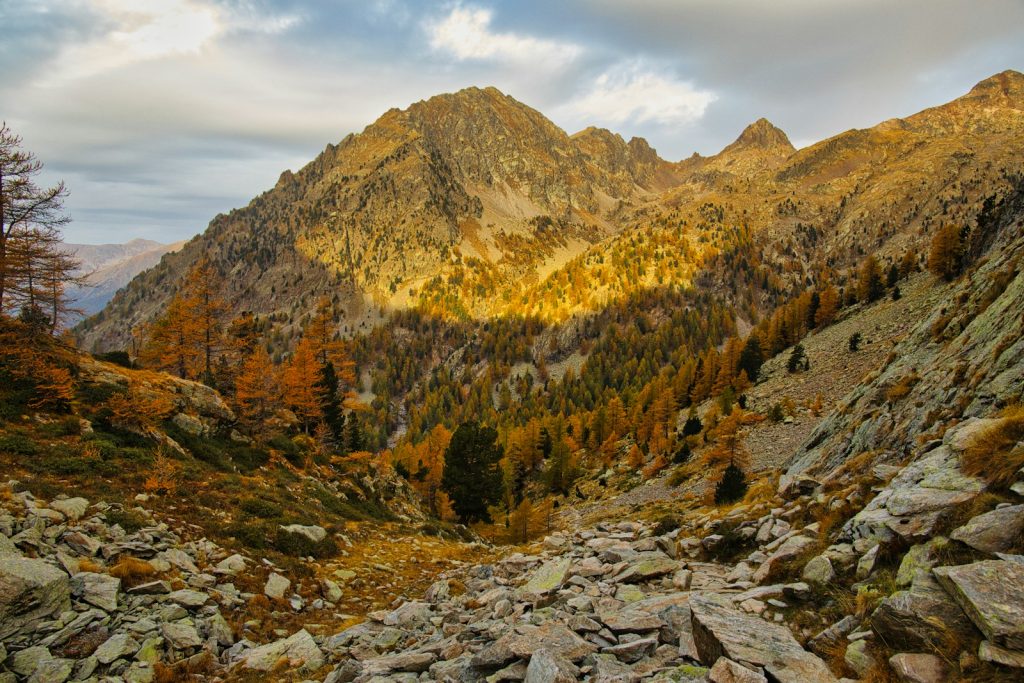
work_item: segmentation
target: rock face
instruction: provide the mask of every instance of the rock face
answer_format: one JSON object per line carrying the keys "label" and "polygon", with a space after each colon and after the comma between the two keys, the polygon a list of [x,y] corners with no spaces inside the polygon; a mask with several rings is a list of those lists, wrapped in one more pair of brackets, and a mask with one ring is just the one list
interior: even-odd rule
{"label": "rock face", "polygon": [[42,560],[0,555],[0,641],[35,623],[70,609],[70,588],[68,575]]}
{"label": "rock face", "polygon": [[1015,650],[1024,650],[1024,564],[1001,560],[994,560],[952,567],[939,567],[932,571],[946,589],[956,600],[975,624],[993,644]]}
{"label": "rock face", "polygon": [[695,593],[690,596],[690,608],[692,612],[693,638],[702,663],[711,664],[723,657],[754,667],[761,667],[781,683],[836,683],[836,680],[822,660],[804,650],[785,627],[766,623],[761,619],[744,614],[736,609],[725,598],[712,594]]}

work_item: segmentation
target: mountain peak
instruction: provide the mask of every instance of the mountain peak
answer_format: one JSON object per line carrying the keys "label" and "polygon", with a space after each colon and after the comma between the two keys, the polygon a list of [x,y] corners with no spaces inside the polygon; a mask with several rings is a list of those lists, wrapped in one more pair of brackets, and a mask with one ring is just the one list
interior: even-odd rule
{"label": "mountain peak", "polygon": [[999,103],[1011,102],[1024,103],[1024,74],[1014,70],[1006,70],[978,82],[970,91],[966,97],[973,100],[982,100]]}
{"label": "mountain peak", "polygon": [[734,151],[751,148],[768,150],[785,149],[787,154],[795,150],[785,132],[763,117],[747,126],[736,140],[722,151]]}

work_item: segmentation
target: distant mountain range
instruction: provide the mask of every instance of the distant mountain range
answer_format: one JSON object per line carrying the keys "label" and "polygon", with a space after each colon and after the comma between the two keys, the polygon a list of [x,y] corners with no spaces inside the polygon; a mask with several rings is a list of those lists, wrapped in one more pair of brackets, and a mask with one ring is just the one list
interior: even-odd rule
{"label": "distant mountain range", "polygon": [[111,300],[118,290],[130,282],[135,276],[159,263],[164,254],[176,251],[184,245],[184,241],[166,244],[144,239],[134,239],[122,244],[65,244],[66,248],[81,262],[78,273],[87,275],[88,286],[73,288],[68,294],[74,306],[87,316],[97,313]]}

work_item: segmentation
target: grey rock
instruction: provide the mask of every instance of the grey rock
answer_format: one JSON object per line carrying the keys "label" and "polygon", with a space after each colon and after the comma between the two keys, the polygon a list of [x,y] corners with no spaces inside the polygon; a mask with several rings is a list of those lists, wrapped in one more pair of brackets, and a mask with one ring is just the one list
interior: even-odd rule
{"label": "grey rock", "polygon": [[240,667],[261,671],[270,671],[282,657],[287,657],[290,668],[302,671],[313,671],[323,666],[325,660],[323,653],[316,644],[311,635],[303,629],[287,638],[255,648],[247,652],[237,663]]}
{"label": "grey rock", "polygon": [[101,664],[107,665],[122,657],[134,656],[140,646],[138,642],[125,633],[118,633],[113,635],[98,648],[93,654]]}
{"label": "grey rock", "polygon": [[90,572],[80,572],[71,578],[71,590],[75,597],[104,610],[108,612],[116,611],[118,607],[118,595],[121,583],[120,579],[109,575]]}
{"label": "grey rock", "polygon": [[6,663],[7,667],[15,673],[23,677],[27,677],[31,675],[45,662],[52,660],[53,657],[47,648],[40,646],[31,646],[11,655]]}
{"label": "grey rock", "polygon": [[193,622],[186,619],[162,624],[160,628],[162,636],[167,642],[170,647],[176,650],[184,650],[201,646],[203,642],[199,635]]}
{"label": "grey rock", "polygon": [[884,643],[896,650],[925,651],[941,647],[950,634],[962,643],[975,637],[976,631],[965,613],[931,576],[924,575],[915,580],[910,590],[897,592],[884,599],[870,616],[870,626]]}
{"label": "grey rock", "polygon": [[1013,650],[1024,650],[1024,565],[1002,560],[990,560],[961,566],[935,568],[933,573],[975,624],[993,644]]}
{"label": "grey rock", "polygon": [[823,555],[817,555],[810,560],[804,567],[801,574],[801,578],[808,583],[820,587],[826,586],[832,583],[835,579],[836,575],[831,562],[828,558]]}
{"label": "grey rock", "polygon": [[83,517],[89,506],[89,501],[84,498],[78,497],[65,499],[55,500],[50,503],[50,507],[62,513],[68,519],[72,521],[77,521]]}
{"label": "grey rock", "polygon": [[666,625],[665,621],[657,616],[638,611],[624,610],[619,612],[603,613],[598,617],[613,633],[623,633],[628,632],[639,633],[658,630]]}
{"label": "grey rock", "polygon": [[279,528],[289,533],[303,536],[314,543],[318,543],[324,540],[327,535],[327,531],[322,527],[315,525],[305,525],[293,524],[291,525],[283,525]]}
{"label": "grey rock", "polygon": [[531,574],[530,578],[522,588],[522,592],[527,595],[544,595],[557,590],[562,587],[567,578],[571,564],[573,558],[567,557],[545,563]]}
{"label": "grey rock", "polygon": [[943,683],[949,679],[949,671],[944,661],[935,655],[919,653],[899,653],[889,658],[889,666],[898,679],[903,683]]}
{"label": "grey rock", "polygon": [[283,599],[291,584],[290,580],[283,576],[275,572],[270,574],[264,587],[264,594],[273,599]]}
{"label": "grey rock", "polygon": [[758,617],[750,616],[736,610],[726,598],[712,593],[691,593],[690,600],[694,643],[701,662],[711,665],[723,656],[742,664],[763,668],[780,683],[835,683],[835,679],[824,662],[801,647],[786,627],[766,622]]}
{"label": "grey rock", "polygon": [[74,661],[67,659],[52,659],[41,663],[28,679],[28,683],[63,683],[69,679],[74,669]]}
{"label": "grey rock", "polygon": [[753,577],[754,583],[763,583],[768,580],[775,569],[781,564],[796,558],[815,546],[818,542],[810,537],[798,535],[789,538],[785,541],[769,555],[766,561],[758,568]]}
{"label": "grey rock", "polygon": [[429,603],[423,602],[411,601],[403,604],[385,616],[383,622],[386,626],[393,626],[403,628],[409,628],[425,622],[430,617],[431,611],[431,607]]}
{"label": "grey rock", "polygon": [[424,652],[406,652],[363,660],[363,674],[379,675],[397,672],[408,672],[419,673],[428,670],[437,658],[435,654]]}
{"label": "grey rock", "polygon": [[551,622],[547,622],[539,626],[526,625],[518,627],[507,633],[472,657],[471,663],[474,667],[495,669],[506,665],[517,659],[526,659],[541,647],[545,647],[573,662],[578,662],[597,648],[563,625]]}
{"label": "grey rock", "polygon": [[611,654],[621,661],[628,663],[635,663],[648,656],[653,654],[658,645],[658,638],[642,638],[626,642],[620,643],[616,645],[605,648],[601,651],[607,654]]}
{"label": "grey rock", "polygon": [[208,594],[198,591],[187,589],[183,589],[172,592],[167,595],[167,599],[170,601],[190,609],[196,609],[206,604],[211,599]]}
{"label": "grey rock", "polygon": [[708,673],[708,680],[712,683],[767,683],[767,679],[762,674],[755,672],[732,661],[724,657],[720,657]]}
{"label": "grey rock", "polygon": [[217,563],[215,566],[215,571],[222,574],[234,575],[245,570],[247,565],[246,559],[242,556],[238,554],[233,554]]}
{"label": "grey rock", "polygon": [[527,683],[572,683],[579,679],[579,669],[569,660],[557,653],[543,647],[534,652],[527,667],[524,679]]}
{"label": "grey rock", "polygon": [[1008,667],[1024,669],[1024,651],[1018,650],[1011,650],[997,646],[986,640],[980,643],[978,655],[982,661],[994,663]]}
{"label": "grey rock", "polygon": [[0,557],[0,640],[6,639],[24,628],[69,609],[70,605],[70,588],[67,575],[43,560],[24,558],[11,555]]}
{"label": "grey rock", "polygon": [[847,667],[856,673],[858,677],[864,677],[871,668],[875,665],[875,661],[871,655],[867,652],[868,640],[858,640],[848,644],[844,657],[844,661]]}
{"label": "grey rock", "polygon": [[989,553],[1008,553],[1024,550],[1024,504],[999,508],[975,517],[966,524],[954,530],[950,537],[978,550]]}

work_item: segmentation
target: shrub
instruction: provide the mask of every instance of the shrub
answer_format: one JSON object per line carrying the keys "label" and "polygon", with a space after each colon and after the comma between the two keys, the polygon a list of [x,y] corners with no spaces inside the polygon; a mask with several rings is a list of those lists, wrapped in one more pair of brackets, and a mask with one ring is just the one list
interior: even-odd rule
{"label": "shrub", "polygon": [[888,389],[885,393],[885,398],[889,403],[893,403],[902,399],[909,395],[913,387],[920,381],[920,377],[916,373],[912,373],[902,378]]}
{"label": "shrub", "polygon": [[267,500],[259,499],[247,499],[242,502],[240,506],[243,511],[253,516],[263,519],[272,519],[281,517],[282,513],[280,506]]}
{"label": "shrub", "polygon": [[777,423],[782,422],[785,418],[785,413],[781,403],[777,402],[769,409],[768,418],[773,422]]}
{"label": "shrub", "polygon": [[993,490],[1003,490],[1012,485],[1024,463],[1024,446],[1018,445],[1024,438],[1024,406],[1014,406],[1003,411],[999,417],[999,421],[977,433],[966,447],[961,457],[961,463],[965,473],[980,477],[988,482]]}
{"label": "shrub", "polygon": [[654,535],[659,536],[667,534],[679,528],[680,526],[680,521],[677,517],[670,515],[665,515],[658,520],[653,531]]}
{"label": "shrub", "polygon": [[0,436],[0,451],[21,456],[33,456],[39,454],[41,450],[40,446],[34,441],[22,434],[16,433],[11,433]]}
{"label": "shrub", "polygon": [[109,510],[104,513],[107,522],[111,525],[117,524],[128,533],[133,533],[144,527],[148,526],[149,522],[143,515],[136,511],[132,510]]}
{"label": "shrub", "polygon": [[268,525],[245,523],[240,523],[230,526],[225,529],[225,533],[247,548],[257,550],[261,550],[267,548],[267,540],[269,529]]}
{"label": "shrub", "polygon": [[301,534],[294,533],[278,528],[275,533],[272,543],[273,548],[282,554],[294,557],[305,557],[310,556],[320,559],[328,558],[337,554],[337,546],[333,539],[329,536],[318,543]]}
{"label": "shrub", "polygon": [[304,463],[303,453],[301,449],[294,441],[284,434],[276,434],[268,440],[267,445],[273,449],[281,451],[288,462],[297,467],[301,467]]}
{"label": "shrub", "polygon": [[848,342],[848,349],[850,352],[854,352],[858,351],[862,340],[862,336],[860,332],[855,332],[849,337]]}

